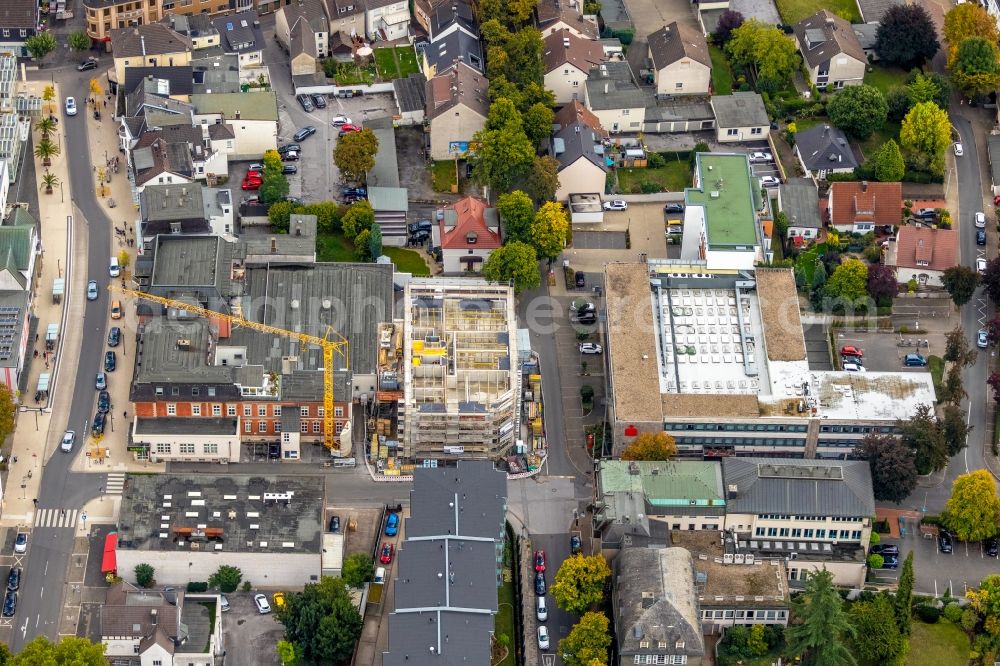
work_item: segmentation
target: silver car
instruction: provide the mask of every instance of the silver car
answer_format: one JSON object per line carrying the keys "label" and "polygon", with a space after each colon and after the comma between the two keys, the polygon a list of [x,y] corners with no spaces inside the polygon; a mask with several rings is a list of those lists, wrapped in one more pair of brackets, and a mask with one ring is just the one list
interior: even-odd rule
{"label": "silver car", "polygon": [[98,286],[96,280],[89,280],[87,288],[87,299],[91,301],[98,299]]}

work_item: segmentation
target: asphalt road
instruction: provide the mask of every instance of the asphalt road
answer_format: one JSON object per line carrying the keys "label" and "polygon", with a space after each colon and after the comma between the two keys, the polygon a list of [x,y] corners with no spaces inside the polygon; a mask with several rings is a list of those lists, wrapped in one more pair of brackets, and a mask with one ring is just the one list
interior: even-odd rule
{"label": "asphalt road", "polygon": [[[102,287],[97,300],[85,303],[82,343],[79,350],[62,349],[63,360],[71,363],[78,359],[77,385],[59,386],[58,391],[72,390],[74,397],[69,417],[69,428],[77,430],[79,442],[85,425],[93,416],[95,394],[92,379],[102,368],[103,354],[83,354],[82,350],[104,349],[108,322],[109,297],[105,288],[109,280],[106,268],[111,239],[111,222],[98,205],[92,185],[92,166],[88,160],[69,160],[71,198],[82,215],[74,216],[74,238],[76,243],[87,242],[87,266],[76,266],[67,261],[67,278],[75,270],[83,270]],[[57,636],[65,573],[74,540],[74,528],[36,528],[31,533],[13,635],[9,646],[15,653],[37,635],[43,634],[54,640]],[[106,475],[70,473],[72,457],[67,455],[53,455],[43,469],[37,508],[77,509],[98,495],[106,482]],[[59,68],[48,68],[34,73],[34,77],[45,79],[53,76],[60,85],[64,95],[72,95],[81,101],[87,98],[88,80],[69,65]],[[84,109],[76,117],[66,117],[65,152],[74,155],[88,155],[87,124],[89,119]],[[85,294],[67,291],[67,300],[85,299]]]}

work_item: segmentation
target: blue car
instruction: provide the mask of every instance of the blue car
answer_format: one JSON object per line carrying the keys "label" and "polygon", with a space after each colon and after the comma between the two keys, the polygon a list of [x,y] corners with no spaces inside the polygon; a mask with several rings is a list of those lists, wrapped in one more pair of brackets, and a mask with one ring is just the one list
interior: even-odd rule
{"label": "blue car", "polygon": [[398,531],[399,518],[398,514],[394,513],[390,513],[387,520],[386,524],[385,533],[386,536],[395,536]]}

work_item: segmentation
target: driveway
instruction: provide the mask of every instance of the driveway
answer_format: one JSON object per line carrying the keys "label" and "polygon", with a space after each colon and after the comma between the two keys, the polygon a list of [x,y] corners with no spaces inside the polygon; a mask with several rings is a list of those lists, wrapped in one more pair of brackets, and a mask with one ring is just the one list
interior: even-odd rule
{"label": "driveway", "polygon": [[829,347],[827,340],[827,329],[825,325],[817,323],[815,324],[804,324],[803,329],[807,353],[807,359],[810,370],[832,370],[833,366],[831,362]]}
{"label": "driveway", "polygon": [[647,69],[648,51],[647,36],[663,26],[675,21],[687,25],[696,30],[701,30],[696,14],[696,6],[685,0],[624,0],[635,30],[635,37],[627,52],[626,57],[633,71],[637,76],[641,69]]}
{"label": "driveway", "polygon": [[281,666],[274,645],[283,637],[284,627],[276,621],[273,614],[262,615],[258,613],[253,601],[253,593],[234,592],[226,595],[232,610],[221,614],[223,634],[223,645],[226,652],[226,661],[235,664],[245,664],[255,666]]}
{"label": "driveway", "polygon": [[578,249],[610,249],[619,250],[626,249],[626,236],[624,232],[580,231],[574,231],[573,236],[573,246]]}
{"label": "driveway", "polygon": [[[899,545],[901,562],[911,550],[914,554],[915,591],[924,594],[942,595],[949,589],[952,595],[958,597],[964,596],[967,589],[977,587],[980,581],[988,575],[994,574],[1000,564],[995,558],[987,557],[979,542],[955,542],[952,554],[944,554],[938,550],[936,540],[920,536],[916,521],[908,520],[906,524],[906,535],[898,539],[883,539],[882,543]],[[881,577],[898,578],[898,571],[881,571]]]}
{"label": "driveway", "polygon": [[907,354],[918,353],[926,358],[929,354],[944,355],[943,339],[939,344],[930,344],[926,347],[922,344],[925,339],[921,336],[919,346],[915,344],[918,340],[915,336],[902,336],[886,332],[862,332],[846,331],[838,334],[837,341],[838,349],[845,345],[852,345],[864,350],[864,366],[869,371],[902,372],[927,372],[927,367],[905,367],[902,360]]}

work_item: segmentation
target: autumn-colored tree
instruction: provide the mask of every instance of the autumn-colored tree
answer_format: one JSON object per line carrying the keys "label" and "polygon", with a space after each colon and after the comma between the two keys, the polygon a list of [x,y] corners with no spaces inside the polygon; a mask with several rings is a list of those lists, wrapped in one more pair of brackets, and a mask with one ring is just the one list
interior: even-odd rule
{"label": "autumn-colored tree", "polygon": [[944,170],[944,152],[951,143],[952,127],[947,112],[932,102],[923,102],[913,106],[903,120],[900,132],[900,143],[908,158],[915,166],[928,170],[936,174],[942,174]]}
{"label": "autumn-colored tree", "polygon": [[1000,635],[1000,575],[993,574],[983,579],[977,589],[968,589],[965,595],[969,598],[972,608],[985,618],[984,627],[987,632],[995,636]]}
{"label": "autumn-colored tree", "polygon": [[583,615],[567,636],[559,642],[558,648],[566,666],[602,666],[608,663],[608,649],[611,645],[612,639],[607,616],[598,612],[588,612]]}
{"label": "autumn-colored tree", "polygon": [[967,2],[955,6],[945,14],[943,33],[949,48],[948,66],[951,67],[959,46],[964,40],[974,37],[981,37],[993,43],[997,42],[1000,37],[995,19],[979,4]]}
{"label": "autumn-colored tree", "polygon": [[551,261],[560,254],[565,246],[569,230],[569,217],[566,210],[561,203],[551,201],[544,204],[536,214],[531,227],[531,236],[533,244],[541,257]]}
{"label": "autumn-colored tree", "polygon": [[359,132],[351,132],[340,138],[334,152],[334,162],[338,169],[345,175],[348,180],[359,181],[374,167],[374,157],[378,150],[378,139],[370,128],[366,128]]}
{"label": "autumn-colored tree", "polygon": [[997,535],[1000,519],[1000,498],[997,497],[996,484],[992,476],[987,470],[979,469],[958,476],[953,483],[952,492],[946,504],[946,514],[942,517],[946,527],[961,541],[976,541]]}
{"label": "autumn-colored tree", "polygon": [[620,458],[624,460],[647,461],[660,461],[672,459],[677,453],[676,443],[673,437],[663,431],[654,433],[644,432],[639,434],[632,442],[628,444],[622,452]]}
{"label": "autumn-colored tree", "polygon": [[130,264],[131,255],[127,250],[123,249],[119,251],[117,256],[119,264],[121,270],[125,270]]}
{"label": "autumn-colored tree", "polygon": [[611,576],[611,571],[603,555],[597,554],[590,556],[577,555],[565,559],[556,574],[551,590],[558,606],[568,612],[580,614],[602,601],[605,581]]}
{"label": "autumn-colored tree", "polygon": [[511,192],[500,194],[497,201],[496,208],[502,222],[503,238],[505,242],[515,241],[530,242],[531,232],[531,226],[534,220],[535,214],[534,206],[530,197],[521,190],[515,190]]}

